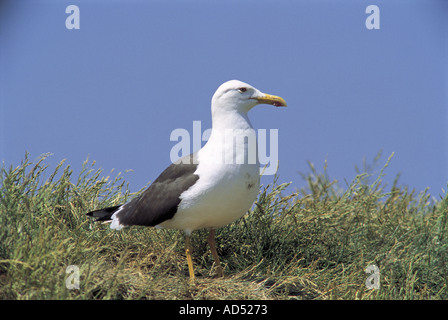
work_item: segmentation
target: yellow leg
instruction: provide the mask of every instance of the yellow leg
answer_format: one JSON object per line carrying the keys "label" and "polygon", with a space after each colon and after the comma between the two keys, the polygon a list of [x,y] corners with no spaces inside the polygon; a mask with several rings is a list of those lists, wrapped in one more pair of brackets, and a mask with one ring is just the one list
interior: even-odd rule
{"label": "yellow leg", "polygon": [[187,261],[189,270],[190,280],[192,283],[195,279],[194,271],[193,267],[193,263],[191,255],[192,250],[191,248],[190,239],[190,235],[186,235],[185,248]]}
{"label": "yellow leg", "polygon": [[211,228],[210,231],[208,238],[208,241],[211,251],[213,257],[216,265],[217,273],[218,277],[224,277],[224,273],[221,265],[219,257],[216,250],[215,239],[215,229]]}

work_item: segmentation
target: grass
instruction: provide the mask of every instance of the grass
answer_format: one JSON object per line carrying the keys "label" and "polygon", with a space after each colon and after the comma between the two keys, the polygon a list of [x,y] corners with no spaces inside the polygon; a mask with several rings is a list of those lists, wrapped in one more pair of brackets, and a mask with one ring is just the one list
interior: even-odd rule
{"label": "grass", "polygon": [[[226,227],[219,229],[216,234],[218,249],[227,277],[223,279],[214,278],[213,260],[206,245],[207,230],[194,231],[192,238],[193,256],[198,281],[190,285],[184,251],[184,236],[180,231],[136,227],[115,231],[86,218],[85,213],[96,208],[120,204],[136,195],[129,192],[128,186],[119,174],[112,179],[86,160],[78,177],[74,177],[71,167],[62,161],[52,173],[45,163],[47,154],[34,162],[26,156],[19,166],[2,167],[0,177],[0,299],[448,299],[448,217],[448,195],[433,201],[427,191],[419,192],[398,186],[397,180],[389,189],[382,181],[383,169],[376,177],[360,170],[356,178],[343,189],[336,181],[330,181],[326,172],[318,173],[310,163],[311,172],[304,176],[307,186],[285,196],[288,183],[279,183],[277,178],[269,185],[262,187],[256,204],[249,214]],[[366,266],[376,264],[380,272],[380,288],[369,290],[366,286]],[[68,265],[77,265],[80,271],[80,288],[71,290],[66,287]]]}

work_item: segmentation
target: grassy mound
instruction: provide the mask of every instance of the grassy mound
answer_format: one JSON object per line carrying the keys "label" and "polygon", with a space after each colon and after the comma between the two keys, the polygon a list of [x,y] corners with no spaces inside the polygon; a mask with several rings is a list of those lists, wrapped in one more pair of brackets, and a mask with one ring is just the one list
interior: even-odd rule
{"label": "grassy mound", "polygon": [[[96,208],[121,204],[136,195],[131,193],[120,175],[112,179],[86,160],[79,176],[74,179],[70,166],[61,162],[54,172],[48,173],[44,156],[34,163],[26,157],[19,166],[0,169],[0,298],[5,299],[448,299],[448,218],[448,195],[439,200],[431,200],[427,192],[417,193],[395,184],[386,193],[381,174],[370,184],[367,173],[361,173],[343,190],[325,174],[311,173],[305,176],[308,186],[288,195],[283,194],[288,184],[273,183],[262,188],[255,206],[247,215],[228,226],[217,230],[217,248],[227,276],[223,279],[215,278],[213,261],[206,244],[207,230],[199,230],[192,234],[193,253],[197,282],[190,285],[184,251],[183,232],[142,227],[126,228],[120,231],[110,230],[108,225],[96,223],[86,217],[85,213]],[[366,285],[368,274],[365,270],[369,265],[377,265],[379,272],[379,289],[368,289]],[[68,289],[66,284],[72,276],[67,267],[73,265],[79,268],[79,289]]]}

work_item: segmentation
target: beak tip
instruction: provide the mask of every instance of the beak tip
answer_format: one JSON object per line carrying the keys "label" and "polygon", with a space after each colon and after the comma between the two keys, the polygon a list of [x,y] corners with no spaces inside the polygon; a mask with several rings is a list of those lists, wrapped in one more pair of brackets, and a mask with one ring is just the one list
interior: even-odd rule
{"label": "beak tip", "polygon": [[276,107],[286,107],[287,105],[286,101],[282,98],[281,97],[268,94],[263,94],[265,95],[261,98],[259,98],[257,99],[259,103],[268,104],[272,105]]}
{"label": "beak tip", "polygon": [[274,102],[273,105],[277,107],[286,107],[287,105],[285,101],[284,103],[282,102],[283,103],[278,102]]}

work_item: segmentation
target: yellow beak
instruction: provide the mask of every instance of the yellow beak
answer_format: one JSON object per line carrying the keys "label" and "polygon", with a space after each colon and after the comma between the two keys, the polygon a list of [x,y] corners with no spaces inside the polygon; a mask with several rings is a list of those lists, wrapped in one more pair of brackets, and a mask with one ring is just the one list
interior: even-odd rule
{"label": "yellow beak", "polygon": [[286,101],[282,98],[278,96],[268,94],[264,94],[264,96],[255,98],[260,104],[268,104],[273,105],[279,107],[281,106],[286,107],[287,105]]}

